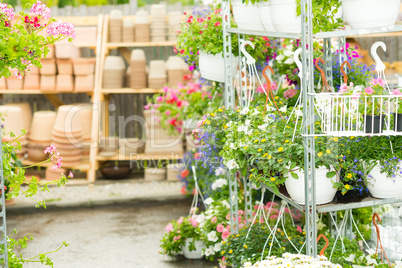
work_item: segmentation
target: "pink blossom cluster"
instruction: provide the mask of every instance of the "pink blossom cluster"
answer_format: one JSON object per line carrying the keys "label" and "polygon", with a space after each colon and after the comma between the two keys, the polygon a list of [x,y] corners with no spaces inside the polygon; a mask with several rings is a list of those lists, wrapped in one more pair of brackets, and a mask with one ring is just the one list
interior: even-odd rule
{"label": "pink blossom cluster", "polygon": [[396,89],[392,91],[392,93],[393,95],[402,96],[402,91],[401,93],[400,89]]}
{"label": "pink blossom cluster", "polygon": [[[265,87],[263,88],[260,86],[257,87],[256,92],[261,93],[267,92],[268,94],[267,89],[267,84],[262,85]],[[271,85],[270,91],[275,91],[279,88],[278,87],[276,82],[272,82]]]}
{"label": "pink blossom cluster", "polygon": [[9,7],[8,4],[4,3],[0,3],[0,13],[4,14],[5,18],[8,20],[12,20],[14,19],[15,15],[13,7]]}
{"label": "pink blossom cluster", "polygon": [[[340,90],[338,92],[342,94],[347,93],[348,91],[348,87],[346,83],[342,83],[341,87],[340,85]],[[350,86],[351,87],[355,86],[354,85],[351,81]]]}
{"label": "pink blossom cluster", "polygon": [[41,1],[37,1],[37,3],[34,3],[31,8],[30,11],[32,14],[39,16],[42,16],[43,18],[48,19],[51,17],[51,9],[49,8],[44,4],[43,5]]}
{"label": "pink blossom cluster", "polygon": [[[50,145],[49,147],[45,148],[44,153],[45,154],[49,153],[49,158],[52,163],[54,163],[55,164],[51,167],[55,170],[58,168],[61,168],[62,162],[62,158],[54,145]],[[70,173],[70,177],[72,175],[71,171]]]}
{"label": "pink blossom cluster", "polygon": [[284,91],[283,95],[285,99],[289,99],[294,97],[295,95],[296,97],[297,91],[297,90],[293,88],[291,88],[289,89],[285,91]]}
{"label": "pink blossom cluster", "polygon": [[218,224],[216,228],[217,232],[222,234],[221,235],[222,240],[225,240],[229,237],[230,233],[230,226],[229,224],[225,226],[221,224]]}
{"label": "pink blossom cluster", "polygon": [[71,23],[58,21],[50,24],[47,28],[47,33],[51,35],[55,35],[57,36],[61,35],[66,37],[70,37],[74,39],[76,36],[74,25]]}

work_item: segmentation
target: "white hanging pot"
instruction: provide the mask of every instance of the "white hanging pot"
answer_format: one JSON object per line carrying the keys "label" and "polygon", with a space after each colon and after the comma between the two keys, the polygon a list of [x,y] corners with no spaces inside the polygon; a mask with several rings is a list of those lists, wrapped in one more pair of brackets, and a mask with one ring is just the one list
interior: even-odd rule
{"label": "white hanging pot", "polygon": [[[317,168],[315,173],[316,177],[316,204],[318,205],[328,203],[334,199],[337,189],[333,187],[332,180],[336,179],[334,177],[330,179],[326,177],[328,170],[325,166]],[[299,169],[293,172],[299,176],[299,179],[294,179],[289,172],[285,183],[286,189],[292,199],[297,203],[303,205],[305,204],[305,190],[304,170]]]}
{"label": "white hanging pot", "polygon": [[185,243],[182,247],[182,251],[185,258],[190,259],[201,259],[203,255],[202,252],[202,251],[205,246],[204,242],[197,240],[194,241],[195,245],[195,250],[189,251],[190,242],[192,242],[193,238],[187,238],[185,239]]}
{"label": "white hanging pot", "polygon": [[400,4],[400,0],[342,0],[343,14],[345,19],[348,23],[352,29],[356,29],[374,27],[393,27],[398,16],[399,8]]}
{"label": "white hanging pot", "polygon": [[[221,52],[214,55],[207,53],[201,51],[199,57],[199,67],[201,75],[204,79],[220,82],[225,82],[225,62]],[[233,76],[237,68],[238,64],[237,57],[232,56],[232,66]]]}
{"label": "white hanging pot", "polygon": [[376,165],[370,172],[371,177],[367,177],[367,187],[373,197],[378,198],[385,198],[402,197],[402,176],[396,176],[395,178],[387,177],[386,173],[381,173],[380,165]]}
{"label": "white hanging pot", "polygon": [[232,4],[234,17],[235,21],[237,24],[238,28],[250,30],[256,30],[261,31],[265,30],[261,22],[260,13],[259,9],[257,4],[250,4],[252,3],[244,4],[243,5],[242,0],[232,0]]}
{"label": "white hanging pot", "polygon": [[258,4],[260,15],[261,22],[263,26],[263,28],[267,31],[275,31],[275,28],[273,24],[271,16],[270,7],[269,3],[264,1],[259,3]]}
{"label": "white hanging pot", "polygon": [[272,22],[276,31],[280,32],[301,33],[301,18],[296,16],[296,0],[269,0],[270,11]]}

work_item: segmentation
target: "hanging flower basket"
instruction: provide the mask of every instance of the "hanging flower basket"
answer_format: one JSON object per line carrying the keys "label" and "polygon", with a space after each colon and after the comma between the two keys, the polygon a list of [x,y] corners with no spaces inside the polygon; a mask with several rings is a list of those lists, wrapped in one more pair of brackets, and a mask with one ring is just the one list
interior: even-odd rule
{"label": "hanging flower basket", "polygon": [[[205,245],[202,241],[198,240],[194,240],[193,238],[187,238],[186,237],[184,246],[182,246],[182,251],[185,258],[190,259],[201,259],[203,255],[202,252],[202,251],[205,246]],[[190,250],[190,244],[193,242],[195,245],[195,250]]]}
{"label": "hanging flower basket", "polygon": [[232,0],[232,3],[234,18],[238,27],[238,28],[250,30],[258,30],[263,32],[264,28],[261,21],[260,12],[259,8],[257,4],[247,3],[249,4],[242,3],[242,0]]}
{"label": "hanging flower basket", "polygon": [[296,0],[269,0],[270,9],[270,13],[275,30],[279,32],[283,32],[300,33],[301,31],[301,18],[297,17],[296,10]]}
{"label": "hanging flower basket", "polygon": [[[220,53],[213,55],[209,53],[200,52],[199,59],[199,65],[201,76],[205,79],[220,82],[225,82],[225,62],[222,53]],[[232,68],[234,74],[237,68],[237,58],[232,55]]]}
{"label": "hanging flower basket", "polygon": [[[402,197],[402,177],[399,172],[395,172],[399,174],[394,177],[390,177],[385,173],[381,173],[381,168],[379,164],[378,164],[370,171],[370,175],[367,179],[367,187],[373,197],[378,198],[387,198]],[[402,171],[401,162],[395,167]]]}

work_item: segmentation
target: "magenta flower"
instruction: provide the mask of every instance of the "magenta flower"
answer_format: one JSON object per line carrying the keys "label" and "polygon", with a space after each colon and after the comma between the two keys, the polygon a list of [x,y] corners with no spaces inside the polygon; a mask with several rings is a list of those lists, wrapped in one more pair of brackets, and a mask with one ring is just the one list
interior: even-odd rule
{"label": "magenta flower", "polygon": [[297,231],[301,233],[302,233],[302,228],[299,226],[297,226]]}
{"label": "magenta flower", "polygon": [[364,90],[366,94],[370,95],[374,93],[374,92],[373,88],[369,87],[366,87],[368,88],[364,88],[366,89]]}
{"label": "magenta flower", "polygon": [[74,178],[74,174],[70,171],[69,174],[69,176],[72,180]]}
{"label": "magenta flower", "polygon": [[177,222],[180,226],[181,225],[184,219],[183,216],[182,218],[181,216]]}
{"label": "magenta flower", "polygon": [[[52,163],[54,163],[55,164],[51,167],[55,170],[58,168],[61,168],[62,164],[62,158],[54,145],[48,146],[50,147],[45,148],[44,153],[45,154],[49,153],[49,158]],[[70,173],[72,174],[71,171]]]}
{"label": "magenta flower", "polygon": [[181,238],[180,234],[179,236],[175,236],[173,239],[173,241],[176,241],[180,239]]}
{"label": "magenta flower", "polygon": [[358,93],[354,93],[352,98],[355,100],[360,97],[362,93],[360,92],[356,92]]}
{"label": "magenta flower", "polygon": [[378,85],[383,86],[385,85],[385,81],[383,80],[379,77],[378,79],[373,79],[371,84],[374,85],[380,84]]}
{"label": "magenta flower", "polygon": [[340,87],[339,93],[343,94],[343,93],[347,92],[347,88],[348,88],[346,83],[343,83]]}
{"label": "magenta flower", "polygon": [[283,95],[285,99],[289,99],[294,97],[297,93],[297,90],[292,88],[289,89],[285,91],[284,91]]}
{"label": "magenta flower", "polygon": [[41,16],[46,19],[49,19],[51,15],[51,9],[49,8],[40,1],[36,1],[38,2],[33,4],[31,10],[29,11],[35,15]]}
{"label": "magenta flower", "polygon": [[165,228],[166,231],[169,232],[173,231],[173,226],[170,222]]}

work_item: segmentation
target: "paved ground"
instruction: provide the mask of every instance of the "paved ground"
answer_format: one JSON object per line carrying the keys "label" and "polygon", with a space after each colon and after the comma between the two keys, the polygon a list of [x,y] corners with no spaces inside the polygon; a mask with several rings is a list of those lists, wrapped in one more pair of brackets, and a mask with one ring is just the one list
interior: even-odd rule
{"label": "paved ground", "polygon": [[[53,207],[49,211],[9,209],[7,215],[8,234],[15,228],[19,231],[19,235],[32,233],[35,239],[29,243],[28,249],[23,251],[24,256],[31,257],[39,253],[57,248],[64,239],[71,245],[52,255],[52,259],[56,268],[78,268],[82,267],[89,268],[115,268],[135,267],[148,268],[179,268],[190,267],[199,268],[203,267],[210,268],[218,266],[205,261],[191,261],[183,259],[176,261],[172,261],[168,258],[158,253],[160,240],[164,233],[164,228],[168,222],[188,213],[191,200],[185,199],[177,200],[167,199],[163,201],[149,201],[138,203],[130,203],[108,206],[57,208]],[[86,195],[87,200],[92,198],[82,189],[77,188],[77,195]],[[41,267],[31,264],[23,267]],[[123,193],[122,189],[116,192]]]}

